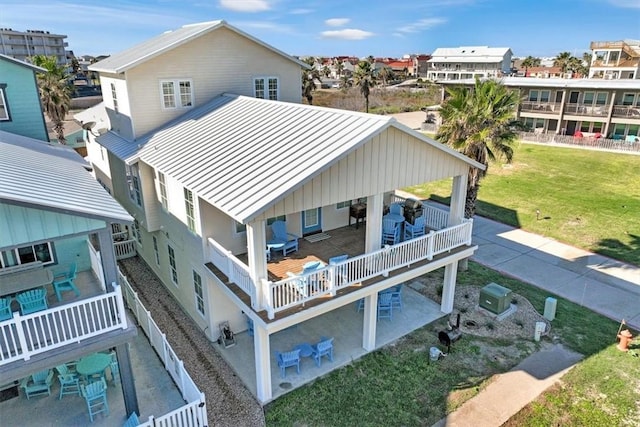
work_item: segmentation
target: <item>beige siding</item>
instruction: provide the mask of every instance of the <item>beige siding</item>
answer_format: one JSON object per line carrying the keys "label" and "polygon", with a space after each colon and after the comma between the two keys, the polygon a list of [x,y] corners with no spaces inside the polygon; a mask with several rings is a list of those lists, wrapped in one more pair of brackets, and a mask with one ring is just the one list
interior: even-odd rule
{"label": "beige siding", "polygon": [[[131,118],[131,106],[129,102],[128,84],[123,75],[105,74],[100,73],[100,77],[101,87],[104,103],[110,122],[112,130],[124,138],[129,140],[133,140],[134,136],[133,124]],[[114,100],[112,95],[111,86],[112,82],[116,88],[116,94],[118,107],[116,113]]]}
{"label": "beige siding", "polygon": [[161,105],[160,81],[166,79],[192,79],[195,108],[217,96],[226,92],[243,95],[253,96],[253,78],[257,76],[274,76],[279,78],[280,101],[301,102],[300,67],[293,62],[229,30],[222,28],[203,36],[150,60],[127,72],[127,77],[136,137],[142,135],[184,113],[185,109],[164,110]]}
{"label": "beige siding", "polygon": [[156,192],[155,181],[155,173],[153,168],[139,161],[140,173],[141,189],[143,197],[143,203],[145,215],[144,225],[148,231],[157,231],[161,224],[160,212],[162,211],[160,202]]}
{"label": "beige siding", "polygon": [[464,161],[454,158],[450,155],[394,128],[389,128],[366,143],[332,166],[320,173],[258,217],[262,219],[296,212],[317,207],[333,205],[339,202],[391,191],[409,186],[442,179],[467,173],[469,167]]}

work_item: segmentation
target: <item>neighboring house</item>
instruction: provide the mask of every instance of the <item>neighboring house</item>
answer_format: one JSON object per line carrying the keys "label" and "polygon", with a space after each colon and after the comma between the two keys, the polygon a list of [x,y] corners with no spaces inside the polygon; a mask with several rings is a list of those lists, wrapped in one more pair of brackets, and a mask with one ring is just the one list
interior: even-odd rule
{"label": "neighboring house", "polygon": [[471,78],[499,77],[511,74],[511,59],[513,54],[510,48],[497,48],[485,46],[462,46],[455,48],[436,48],[428,62],[429,66],[427,74],[427,78],[432,81],[451,80],[457,80]]}
{"label": "neighboring house", "polygon": [[[508,87],[519,91],[522,96],[522,100],[518,113],[518,119],[536,131],[542,133],[552,133],[566,135],[573,135],[579,132],[583,135],[593,135],[598,134],[615,139],[635,140],[640,134],[640,80],[566,79],[537,79],[514,77],[501,79],[502,83]],[[455,82],[440,82],[444,84],[456,84],[473,85],[473,80]]]}
{"label": "neighboring house", "polygon": [[413,62],[413,66],[415,77],[426,77],[428,72],[429,66],[428,62],[432,55],[422,54],[418,54],[416,55],[410,55]]}
{"label": "neighboring house", "polygon": [[589,78],[611,79],[615,80],[620,79],[640,79],[640,40],[633,40],[628,39],[619,41],[611,41],[591,42],[592,58],[589,70]]}
{"label": "neighboring house", "polygon": [[52,34],[48,31],[38,30],[16,31],[10,28],[0,28],[0,53],[11,57],[21,61],[27,61],[31,57],[36,55],[55,56],[59,65],[67,65],[67,53],[65,49],[69,44],[65,41],[67,35]]}
{"label": "neighboring house", "polygon": [[[300,104],[300,69],[305,65],[221,21],[187,26],[159,36],[89,67],[100,71],[105,103],[75,116],[89,126],[87,149],[98,178],[132,214],[138,241],[138,252],[211,341],[219,338],[220,322],[229,321],[234,332],[247,329],[247,317],[253,325],[253,350],[254,357],[257,398],[264,403],[273,397],[272,370],[275,364],[269,338],[276,333],[364,298],[364,317],[361,346],[369,352],[376,347],[376,309],[378,292],[444,266],[443,314],[452,311],[458,261],[471,256],[477,247],[471,245],[472,222],[463,218],[468,168],[484,166],[402,125],[392,118]],[[299,274],[276,276],[270,268],[295,260],[295,252],[269,262],[283,246],[273,243],[270,225],[275,220],[285,221],[287,231],[302,236],[334,230],[349,230],[353,201],[366,215],[366,225],[351,239],[355,248],[341,267],[326,266],[319,271],[324,287],[302,288]],[[395,189],[452,177],[451,211],[425,207],[431,234],[409,241],[382,247],[382,219],[385,206],[397,200]],[[221,58],[233,62],[223,69]],[[214,67],[202,67],[202,63],[218,64]],[[174,97],[182,87],[184,97]]]}
{"label": "neighboring house", "polygon": [[36,76],[37,72],[47,72],[44,69],[8,56],[0,54],[0,131],[5,131],[45,141],[49,140],[40,99]]}
{"label": "neighboring house", "polygon": [[[115,348],[120,369],[126,412],[135,411],[139,413],[133,377],[124,373],[131,372],[128,343],[137,334],[136,327],[125,311],[122,293],[117,283],[117,267],[111,228],[130,223],[133,218],[91,177],[89,164],[70,148],[60,145],[51,145],[35,139],[0,131],[0,297],[10,298],[12,311],[10,318],[0,322],[0,385],[4,388],[35,372],[73,361],[92,353]],[[46,304],[29,315],[18,310],[18,301],[12,297],[34,288],[44,288],[47,292]],[[62,292],[59,299],[52,286],[53,279],[58,280],[71,271],[73,265],[78,270],[73,280],[79,295],[72,291]]]}
{"label": "neighboring house", "polygon": [[517,73],[518,78],[519,77],[548,78],[562,78],[563,74],[560,67],[543,67],[541,66],[539,67],[520,68]]}

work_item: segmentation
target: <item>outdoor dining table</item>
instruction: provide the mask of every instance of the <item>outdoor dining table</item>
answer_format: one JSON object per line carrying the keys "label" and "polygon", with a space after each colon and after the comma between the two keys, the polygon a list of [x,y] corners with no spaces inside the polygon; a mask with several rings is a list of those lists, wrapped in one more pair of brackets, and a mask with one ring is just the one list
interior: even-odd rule
{"label": "outdoor dining table", "polygon": [[76,370],[79,375],[85,376],[89,376],[97,374],[102,374],[110,364],[111,360],[111,356],[109,354],[101,353],[95,353],[84,357],[80,359],[76,365]]}
{"label": "outdoor dining table", "polygon": [[34,288],[41,287],[51,284],[53,277],[51,270],[43,268],[41,264],[33,267],[6,273],[0,275],[0,295],[8,295],[17,293]]}
{"label": "outdoor dining table", "polygon": [[396,223],[402,223],[405,221],[405,217],[403,215],[399,214],[392,214],[391,213],[384,215],[383,219],[389,219],[395,222]]}

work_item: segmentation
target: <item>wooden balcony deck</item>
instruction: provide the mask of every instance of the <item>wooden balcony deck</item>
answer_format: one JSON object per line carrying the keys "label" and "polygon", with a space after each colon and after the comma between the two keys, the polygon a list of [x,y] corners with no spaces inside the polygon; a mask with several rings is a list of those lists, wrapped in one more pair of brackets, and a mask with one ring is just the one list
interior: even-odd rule
{"label": "wooden balcony deck", "polygon": [[[299,240],[299,250],[284,257],[280,255],[272,256],[272,260],[267,264],[269,280],[275,281],[287,278],[287,272],[299,273],[306,262],[320,260],[327,264],[330,257],[347,254],[351,257],[359,255],[364,253],[365,227],[356,228],[352,225],[327,232],[331,237],[327,239],[312,243],[303,239]],[[266,322],[271,323],[339,298],[366,287],[388,279],[388,277],[376,277],[344,288],[338,289],[334,297],[329,295],[308,301],[303,305],[299,305],[276,313],[274,319],[269,319],[265,310],[256,313]],[[228,283],[228,277],[211,263],[207,263],[206,267],[232,291],[247,307],[251,307],[250,296],[234,283]],[[425,260],[411,264],[411,270],[429,264],[440,265],[439,261],[463,251],[469,247],[462,246],[447,253],[435,256],[431,261]],[[401,268],[390,273],[389,278],[408,272],[409,268]],[[242,262],[247,263],[247,254],[237,256]]]}

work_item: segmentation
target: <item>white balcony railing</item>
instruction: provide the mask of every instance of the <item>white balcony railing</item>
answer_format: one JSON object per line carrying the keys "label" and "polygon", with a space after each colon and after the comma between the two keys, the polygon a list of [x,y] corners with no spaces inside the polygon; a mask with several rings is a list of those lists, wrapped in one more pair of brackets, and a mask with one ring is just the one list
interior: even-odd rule
{"label": "white balcony railing", "polygon": [[136,241],[133,239],[129,240],[113,242],[116,260],[120,260],[133,257],[137,254],[136,247]]}
{"label": "white balcony railing", "polygon": [[[229,283],[234,283],[251,297],[252,307],[257,310],[266,309],[270,318],[274,317],[276,313],[298,305],[302,305],[311,300],[335,294],[337,290],[378,276],[387,276],[390,272],[424,260],[432,260],[434,256],[444,253],[464,245],[470,245],[472,236],[472,220],[465,219],[461,224],[447,227],[449,216],[447,211],[423,203],[428,228],[433,230],[429,234],[372,252],[351,258],[337,265],[332,265],[305,275],[297,275],[274,282],[266,281],[257,285],[250,276],[248,266],[212,238],[208,238],[209,248],[209,258],[214,266],[227,276]],[[261,286],[264,301],[257,302],[257,286]],[[395,196],[392,201],[405,201],[403,197]]]}
{"label": "white balcony railing", "polygon": [[78,343],[82,341],[114,330],[127,328],[127,322],[121,290],[118,285],[113,292],[56,307],[23,316],[16,312],[11,319],[0,322],[0,365],[4,365],[17,360],[29,360],[32,356],[43,353],[68,344]]}

